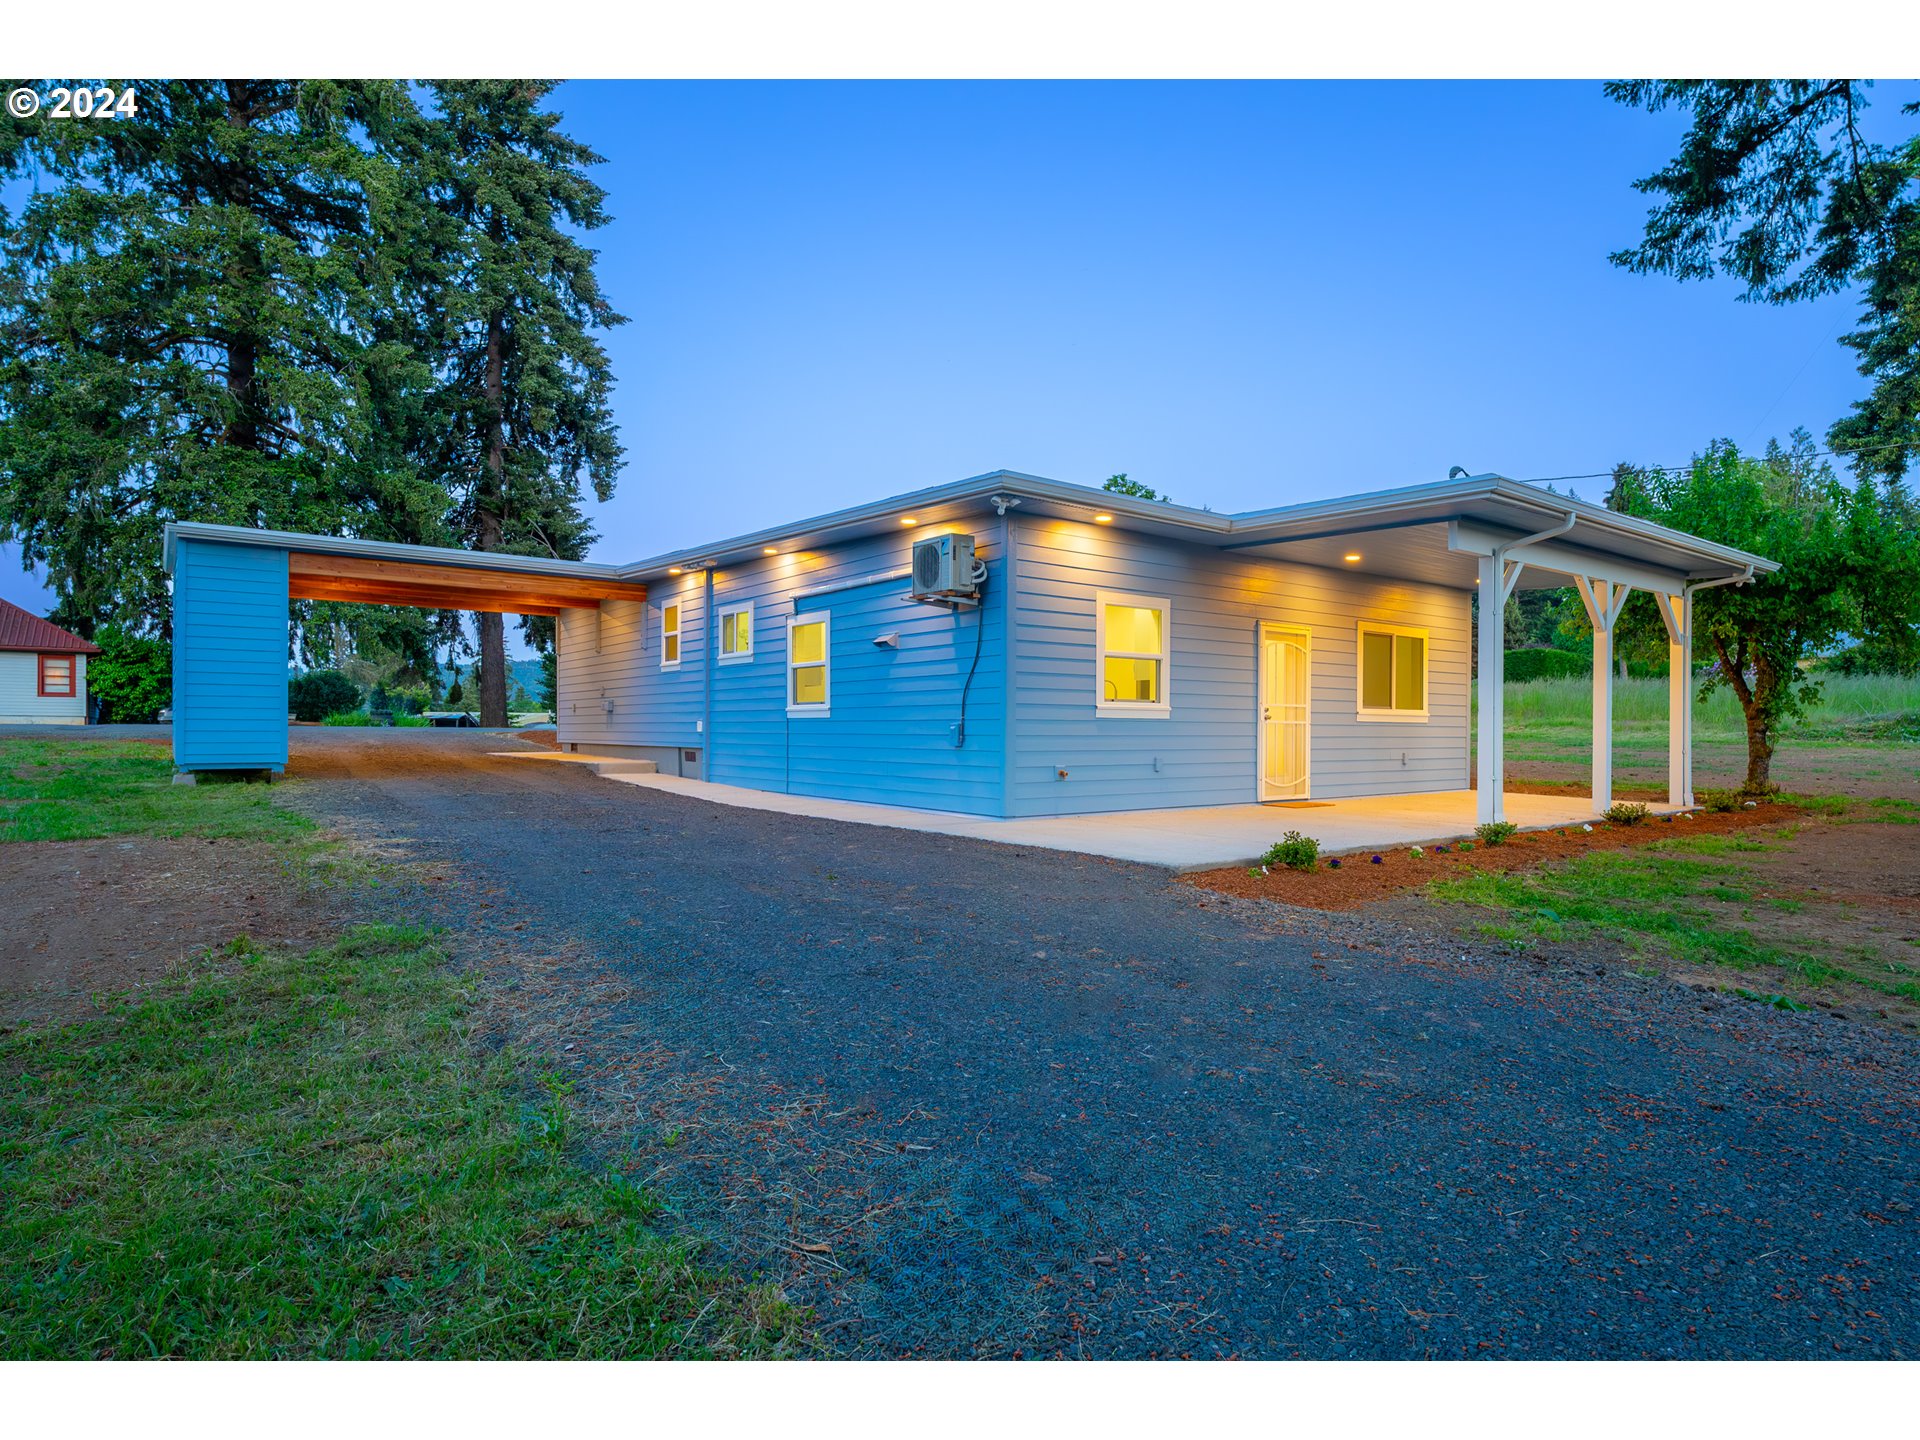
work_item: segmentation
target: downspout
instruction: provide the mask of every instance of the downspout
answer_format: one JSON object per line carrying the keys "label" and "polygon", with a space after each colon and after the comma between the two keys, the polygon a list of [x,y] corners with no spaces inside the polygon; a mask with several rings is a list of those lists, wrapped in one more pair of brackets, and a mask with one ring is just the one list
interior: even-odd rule
{"label": "downspout", "polygon": [[[1503,567],[1506,554],[1512,549],[1555,538],[1570,531],[1576,523],[1577,513],[1569,511],[1558,525],[1539,532],[1514,539],[1496,546],[1491,554],[1497,567]],[[1504,569],[1499,571],[1504,576]]]}
{"label": "downspout", "polygon": [[704,602],[702,619],[703,639],[704,710],[701,779],[711,782],[713,774],[714,739],[713,710],[715,652],[717,648],[717,630],[714,611],[715,592],[714,569],[710,563],[705,570]]}

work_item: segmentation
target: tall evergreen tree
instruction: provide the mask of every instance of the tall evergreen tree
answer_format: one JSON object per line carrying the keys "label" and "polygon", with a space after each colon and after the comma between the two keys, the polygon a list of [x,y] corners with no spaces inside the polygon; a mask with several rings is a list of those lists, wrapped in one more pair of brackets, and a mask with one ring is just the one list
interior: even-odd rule
{"label": "tall evergreen tree", "polygon": [[[611,372],[596,332],[624,322],[601,293],[593,268],[595,255],[578,236],[605,224],[604,193],[585,173],[601,157],[560,131],[561,115],[543,106],[554,82],[531,80],[438,81],[431,85],[430,143],[424,154],[436,211],[453,225],[434,242],[447,259],[424,343],[439,359],[442,387],[423,437],[421,463],[452,493],[451,525],[461,542],[476,549],[580,559],[594,536],[581,510],[583,479],[602,501],[611,497],[622,454],[609,408]],[[501,615],[478,614],[481,723],[506,724],[508,672]],[[551,634],[551,626],[528,626],[535,638]]]}
{"label": "tall evergreen tree", "polygon": [[[1723,270],[1746,285],[1743,298],[1781,305],[1858,287],[1863,301],[1859,327],[1840,340],[1856,354],[1870,393],[1829,430],[1829,442],[1852,455],[1857,472],[1882,476],[1895,506],[1911,504],[1899,483],[1920,452],[1920,134],[1892,144],[1875,143],[1862,130],[1871,81],[1831,80],[1630,81],[1606,86],[1614,100],[1656,112],[1671,106],[1691,114],[1691,124],[1673,161],[1635,186],[1662,201],[1648,216],[1641,243],[1610,258],[1623,268],[1698,280]],[[1904,115],[1920,114],[1917,101],[1901,108]]]}
{"label": "tall evergreen tree", "polygon": [[168,603],[159,564],[159,526],[171,517],[418,540],[442,508],[398,456],[381,453],[380,397],[422,382],[417,360],[379,335],[376,319],[390,301],[389,256],[379,239],[401,192],[379,137],[412,109],[405,87],[389,82],[166,80],[140,83],[137,115],[91,125],[37,118],[10,122],[7,173],[34,172],[57,183],[34,191],[0,243],[0,536],[18,542],[60,596],[59,618],[85,634],[108,620],[166,632]]}

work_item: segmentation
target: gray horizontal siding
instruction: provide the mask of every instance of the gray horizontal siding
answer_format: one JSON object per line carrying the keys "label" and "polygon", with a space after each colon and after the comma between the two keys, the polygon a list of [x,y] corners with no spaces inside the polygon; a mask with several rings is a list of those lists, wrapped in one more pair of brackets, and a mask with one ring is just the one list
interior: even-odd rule
{"label": "gray horizontal siding", "polygon": [[[1311,635],[1312,788],[1319,799],[1465,787],[1470,647],[1467,597],[1444,588],[1248,558],[1201,547],[1073,522],[1024,520],[1017,524],[1011,757],[1008,814],[1053,814],[1250,802],[1257,798],[1257,630],[1262,621],[1307,627]],[[1167,598],[1173,607],[1169,718],[1109,717],[1095,712],[1095,592],[1102,589]],[[1361,619],[1428,629],[1430,718],[1423,722],[1359,720],[1356,713],[1357,625]]]}

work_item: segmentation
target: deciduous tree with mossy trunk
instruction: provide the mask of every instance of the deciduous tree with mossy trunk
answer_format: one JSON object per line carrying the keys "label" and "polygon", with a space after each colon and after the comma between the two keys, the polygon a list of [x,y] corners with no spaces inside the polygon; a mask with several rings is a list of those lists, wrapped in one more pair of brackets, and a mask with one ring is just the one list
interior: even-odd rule
{"label": "deciduous tree with mossy trunk", "polygon": [[1817,699],[1822,684],[1808,662],[1846,636],[1869,638],[1904,655],[1913,652],[1920,615],[1920,542],[1907,515],[1871,477],[1843,485],[1803,433],[1791,449],[1773,445],[1762,458],[1743,456],[1730,441],[1716,442],[1685,471],[1635,471],[1616,485],[1611,507],[1779,562],[1780,570],[1743,585],[1699,589],[1694,598],[1694,656],[1714,661],[1701,695],[1723,685],[1735,695],[1745,717],[1748,762],[1744,789],[1757,794],[1772,789],[1771,762],[1781,728]]}

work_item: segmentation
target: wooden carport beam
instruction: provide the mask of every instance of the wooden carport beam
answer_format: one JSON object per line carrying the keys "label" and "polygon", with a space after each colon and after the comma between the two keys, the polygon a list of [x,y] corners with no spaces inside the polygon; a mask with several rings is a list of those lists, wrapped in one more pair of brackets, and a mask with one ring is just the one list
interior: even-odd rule
{"label": "wooden carport beam", "polygon": [[294,552],[289,555],[289,598],[413,606],[424,608],[554,616],[563,608],[597,609],[602,600],[644,601],[647,589],[641,584],[587,577],[481,567],[373,559],[327,554]]}

